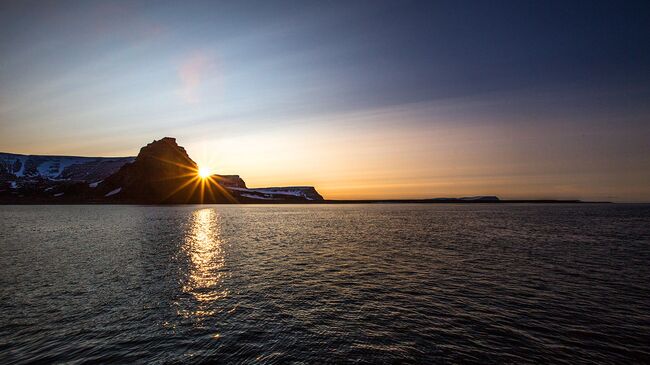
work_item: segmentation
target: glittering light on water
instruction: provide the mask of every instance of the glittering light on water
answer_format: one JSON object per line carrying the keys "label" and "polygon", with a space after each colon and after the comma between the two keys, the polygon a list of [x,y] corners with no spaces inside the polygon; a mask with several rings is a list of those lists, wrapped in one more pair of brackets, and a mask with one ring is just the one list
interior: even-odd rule
{"label": "glittering light on water", "polygon": [[190,230],[188,230],[183,250],[189,259],[189,270],[186,281],[183,286],[183,292],[190,294],[196,299],[198,305],[192,313],[197,318],[211,316],[215,313],[214,307],[209,303],[225,298],[229,292],[221,286],[225,274],[223,270],[225,264],[223,246],[220,236],[218,214],[213,208],[194,210],[192,217]]}

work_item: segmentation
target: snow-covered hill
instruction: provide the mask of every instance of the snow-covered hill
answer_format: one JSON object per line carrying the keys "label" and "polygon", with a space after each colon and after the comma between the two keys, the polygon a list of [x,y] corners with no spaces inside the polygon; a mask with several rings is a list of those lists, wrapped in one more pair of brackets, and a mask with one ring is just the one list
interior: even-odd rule
{"label": "snow-covered hill", "polygon": [[249,188],[227,187],[228,190],[237,192],[240,196],[252,199],[265,200],[280,200],[303,199],[310,201],[318,201],[323,200],[323,197],[318,193],[314,187],[308,186],[293,186],[289,187],[256,188]]}
{"label": "snow-covered hill", "polygon": [[83,182],[91,183],[100,181],[114,173],[124,165],[134,161],[135,157],[121,157],[115,158],[93,157],[56,156],[34,155],[27,155],[4,153],[0,153],[0,181],[11,182],[18,184],[41,180]]}

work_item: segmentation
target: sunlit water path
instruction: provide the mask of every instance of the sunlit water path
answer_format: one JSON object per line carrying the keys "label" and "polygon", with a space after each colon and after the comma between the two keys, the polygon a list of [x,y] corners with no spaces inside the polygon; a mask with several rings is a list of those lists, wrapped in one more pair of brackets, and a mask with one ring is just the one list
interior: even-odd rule
{"label": "sunlit water path", "polygon": [[120,362],[160,363],[241,362],[286,363],[469,362],[484,363],[545,362],[560,363],[593,362],[622,363],[650,361],[650,205],[394,205],[282,206],[0,206],[0,363],[57,362],[75,363]]}

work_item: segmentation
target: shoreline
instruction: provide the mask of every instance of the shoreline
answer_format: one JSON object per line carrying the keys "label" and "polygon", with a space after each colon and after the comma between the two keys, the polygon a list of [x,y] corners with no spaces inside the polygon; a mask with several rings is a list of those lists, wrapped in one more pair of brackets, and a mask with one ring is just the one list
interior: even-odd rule
{"label": "shoreline", "polygon": [[122,202],[112,201],[108,202],[70,201],[61,201],[57,202],[47,201],[38,201],[26,202],[12,201],[0,202],[0,205],[136,205],[159,206],[196,205],[319,205],[351,205],[374,204],[456,204],[460,205],[475,204],[493,204],[497,205],[502,204],[648,204],[646,203],[618,203],[606,201],[555,200],[546,199],[542,200],[510,200],[488,201],[465,201],[458,199],[408,199],[404,200],[334,200],[312,201],[271,201],[228,203],[151,203],[127,201]]}

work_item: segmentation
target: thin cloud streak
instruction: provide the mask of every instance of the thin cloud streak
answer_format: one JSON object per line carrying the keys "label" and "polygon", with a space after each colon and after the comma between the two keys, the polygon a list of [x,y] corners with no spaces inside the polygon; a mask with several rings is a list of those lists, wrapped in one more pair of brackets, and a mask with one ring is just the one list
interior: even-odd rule
{"label": "thin cloud streak", "polygon": [[212,71],[214,66],[212,60],[203,53],[196,53],[184,60],[178,71],[178,75],[181,85],[180,94],[185,102],[192,104],[200,103],[201,99],[201,86],[208,73]]}

